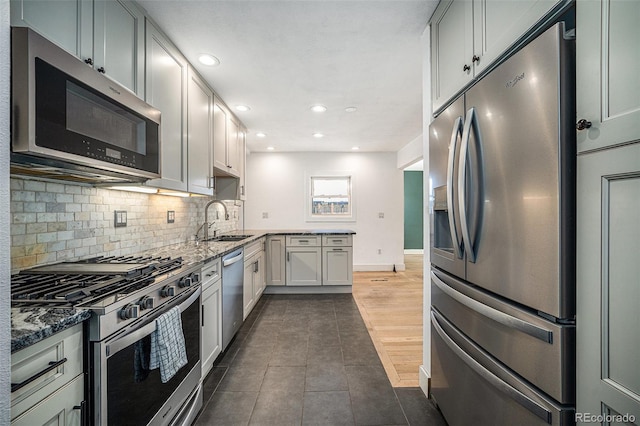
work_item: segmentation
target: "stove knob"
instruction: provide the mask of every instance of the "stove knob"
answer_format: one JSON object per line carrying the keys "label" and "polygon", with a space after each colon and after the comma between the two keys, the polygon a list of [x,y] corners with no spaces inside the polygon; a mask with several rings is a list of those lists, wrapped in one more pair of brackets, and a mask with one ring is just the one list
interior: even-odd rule
{"label": "stove knob", "polygon": [[138,317],[139,307],[138,305],[130,304],[124,307],[120,310],[119,315],[122,320],[133,319],[131,318],[136,318]]}
{"label": "stove knob", "polygon": [[192,274],[192,285],[198,284],[201,280],[201,274],[198,272]]}
{"label": "stove knob", "polygon": [[154,299],[153,297],[145,296],[138,302],[138,306],[139,304],[141,310],[148,309],[152,309],[154,306]]}
{"label": "stove knob", "polygon": [[179,286],[182,287],[187,287],[191,286],[192,282],[192,277],[190,276],[186,276],[182,278],[181,278],[179,282]]}
{"label": "stove knob", "polygon": [[164,297],[171,297],[175,295],[175,287],[173,286],[165,286],[161,291],[161,296]]}

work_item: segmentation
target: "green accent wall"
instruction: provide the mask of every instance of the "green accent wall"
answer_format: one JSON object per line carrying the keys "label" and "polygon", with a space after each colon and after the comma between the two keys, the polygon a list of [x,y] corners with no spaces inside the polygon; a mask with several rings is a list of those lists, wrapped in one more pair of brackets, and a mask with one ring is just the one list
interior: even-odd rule
{"label": "green accent wall", "polygon": [[404,171],[404,249],[423,249],[423,171]]}

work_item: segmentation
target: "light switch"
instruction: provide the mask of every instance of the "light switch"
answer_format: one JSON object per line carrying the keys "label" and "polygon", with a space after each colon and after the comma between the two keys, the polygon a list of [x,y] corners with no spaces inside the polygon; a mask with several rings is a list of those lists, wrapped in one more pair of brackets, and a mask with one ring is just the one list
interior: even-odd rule
{"label": "light switch", "polygon": [[167,223],[174,223],[175,221],[175,211],[167,211]]}
{"label": "light switch", "polygon": [[384,219],[384,212],[379,212],[378,215],[379,219]]}
{"label": "light switch", "polygon": [[262,214],[262,218],[264,219],[268,219],[269,215],[268,212],[263,212]]}
{"label": "light switch", "polygon": [[127,225],[127,212],[123,210],[115,210],[114,213],[114,227],[126,227]]}

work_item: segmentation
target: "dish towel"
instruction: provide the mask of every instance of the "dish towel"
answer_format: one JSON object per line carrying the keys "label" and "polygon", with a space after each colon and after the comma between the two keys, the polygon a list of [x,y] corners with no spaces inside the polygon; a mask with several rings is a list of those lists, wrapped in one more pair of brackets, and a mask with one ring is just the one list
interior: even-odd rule
{"label": "dish towel", "polygon": [[150,371],[149,367],[150,355],[150,344],[151,336],[146,336],[134,344],[134,382],[137,383],[143,382],[148,376]]}
{"label": "dish towel", "polygon": [[156,330],[151,335],[151,349],[149,369],[153,370],[159,367],[162,383],[168,382],[177,372],[181,368],[187,364],[187,360],[186,349],[182,326],[180,311],[180,307],[175,307],[156,319]]}

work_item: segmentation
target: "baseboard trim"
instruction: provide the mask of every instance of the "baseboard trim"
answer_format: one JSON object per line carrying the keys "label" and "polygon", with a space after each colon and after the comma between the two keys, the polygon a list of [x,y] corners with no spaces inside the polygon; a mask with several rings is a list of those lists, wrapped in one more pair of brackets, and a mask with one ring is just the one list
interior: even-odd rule
{"label": "baseboard trim", "polygon": [[327,294],[338,293],[342,294],[347,293],[352,293],[352,286],[267,286],[263,294]]}
{"label": "baseboard trim", "polygon": [[404,249],[404,254],[411,255],[424,254],[424,249]]}
{"label": "baseboard trim", "polygon": [[365,265],[353,265],[353,272],[364,272],[385,271],[393,271],[395,265],[396,271],[404,271],[406,268],[404,263],[399,264],[387,264]]}
{"label": "baseboard trim", "polygon": [[419,369],[419,385],[421,389],[427,398],[429,397],[430,393],[430,382],[431,380],[427,371],[424,365],[421,365]]}

